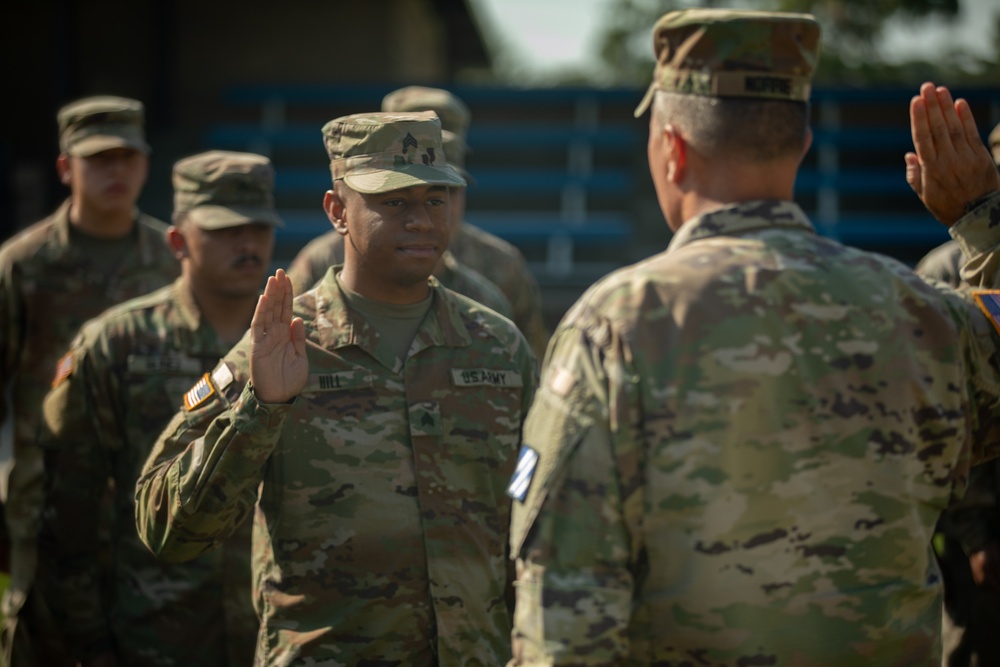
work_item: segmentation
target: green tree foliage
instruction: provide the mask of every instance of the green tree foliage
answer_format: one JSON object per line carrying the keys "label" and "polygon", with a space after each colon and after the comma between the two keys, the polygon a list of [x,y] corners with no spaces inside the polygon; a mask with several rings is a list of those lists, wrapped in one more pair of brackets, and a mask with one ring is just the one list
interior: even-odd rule
{"label": "green tree foliage", "polygon": [[[996,85],[997,64],[1000,60],[1000,43],[996,46],[993,58],[989,62],[962,52],[928,54],[928,59],[892,64],[884,59],[879,47],[885,25],[889,19],[911,23],[927,20],[952,21],[958,14],[960,0],[764,0],[683,2],[679,0],[613,0],[608,6],[606,28],[598,49],[604,68],[598,77],[602,82],[620,85],[645,85],[651,73],[651,28],[657,18],[667,11],[693,6],[716,7],[736,7],[813,13],[823,27],[823,50],[815,80],[818,85],[869,85],[874,83],[907,85],[933,78],[950,81],[953,85],[967,84]],[[1000,36],[1000,17],[993,33]]]}

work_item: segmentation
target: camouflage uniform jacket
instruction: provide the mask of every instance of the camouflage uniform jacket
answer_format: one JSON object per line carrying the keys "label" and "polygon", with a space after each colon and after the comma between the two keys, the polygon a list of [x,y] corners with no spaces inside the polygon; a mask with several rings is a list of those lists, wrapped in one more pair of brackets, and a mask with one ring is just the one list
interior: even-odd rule
{"label": "camouflage uniform jacket", "polygon": [[[450,252],[446,251],[443,255],[434,276],[446,287],[486,306],[508,318],[512,318],[513,312],[510,302],[499,288],[488,280],[483,275],[457,260]],[[331,266],[342,264],[344,259],[344,237],[336,231],[330,231],[310,241],[296,256],[289,267],[288,274],[292,280],[296,295],[312,287],[323,278]]]}
{"label": "camouflage uniform jacket", "polygon": [[965,283],[975,288],[986,289],[1000,289],[1000,239],[997,231],[1000,227],[1000,191],[985,200],[975,209],[958,221],[949,229],[949,233],[961,248],[967,259],[961,269],[961,277]]}
{"label": "camouflage uniform jacket", "polygon": [[519,557],[513,652],[521,664],[628,665],[936,665],[940,663],[941,587],[930,544],[937,516],[964,489],[970,464],[998,454],[1000,434],[1000,342],[990,323],[974,305],[942,286],[939,292],[896,260],[844,246],[817,235],[799,207],[790,202],[755,201],[716,210],[685,222],[664,253],[605,278],[582,296],[555,331],[536,397],[525,425],[524,446],[513,483],[512,552]]}
{"label": "camouflage uniform jacket", "polygon": [[35,573],[35,541],[43,497],[41,451],[37,444],[42,402],[51,384],[58,359],[65,352],[83,323],[112,305],[152,291],[171,282],[179,273],[178,264],[164,241],[165,223],[141,213],[137,217],[136,248],[109,277],[106,268],[98,267],[71,242],[68,200],[50,217],[26,229],[0,247],[0,384],[7,400],[0,403],[0,458],[4,463],[0,475],[0,491],[12,546],[11,560],[12,578],[10,593],[3,604],[9,615],[18,609]]}
{"label": "camouflage uniform jacket", "polygon": [[538,359],[543,359],[549,337],[549,333],[544,321],[541,294],[536,278],[531,272],[521,251],[514,245],[469,223],[463,223],[458,232],[453,235],[449,243],[449,251],[463,264],[473,268],[499,287],[511,304],[513,311],[513,320],[528,339]]}
{"label": "camouflage uniform jacket", "polygon": [[348,309],[333,273],[295,301],[295,314],[305,320],[310,376],[305,390],[289,404],[259,404],[248,382],[249,335],[233,349],[205,383],[189,393],[189,409],[178,414],[161,436],[137,486],[137,525],[146,545],[166,559],[191,558],[215,546],[258,502],[254,528],[254,576],[262,623],[256,658],[257,665],[499,665],[510,656],[510,563],[506,557],[510,504],[505,492],[521,440],[521,426],[537,380],[536,362],[524,338],[508,320],[443,287],[432,277],[433,302],[403,364],[358,313]]}
{"label": "camouflage uniform jacket", "polygon": [[[52,562],[52,595],[45,596],[66,621],[66,633],[77,657],[82,660],[113,647],[120,664],[168,667],[248,665],[253,659],[258,623],[251,601],[250,556],[250,521],[246,521],[222,548],[186,563],[174,564],[158,560],[140,540],[135,527],[134,487],[157,436],[180,408],[185,392],[217,364],[229,349],[200,314],[186,279],[182,279],[153,293],[116,306],[85,325],[66,357],[66,365],[43,404],[49,435],[44,438],[52,462],[43,537],[42,563]],[[101,591],[102,565],[94,536],[99,532],[101,498],[111,479],[113,488],[111,539],[111,599],[105,606]]]}
{"label": "camouflage uniform jacket", "polygon": [[960,272],[961,268],[964,263],[964,259],[961,248],[955,240],[950,240],[936,247],[926,254],[916,265],[915,272],[922,276],[937,279],[957,289],[962,283]]}

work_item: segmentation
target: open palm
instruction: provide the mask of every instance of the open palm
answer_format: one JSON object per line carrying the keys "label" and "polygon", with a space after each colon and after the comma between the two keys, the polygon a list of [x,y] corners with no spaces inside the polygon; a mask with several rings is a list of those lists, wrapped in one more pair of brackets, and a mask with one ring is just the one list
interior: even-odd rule
{"label": "open palm", "polygon": [[250,377],[257,399],[265,403],[284,403],[298,395],[305,386],[308,376],[308,360],[306,355],[304,323],[300,317],[293,317],[293,290],[291,281],[282,268],[278,269],[275,275],[268,278],[264,293],[259,299],[251,324]]}
{"label": "open palm", "polygon": [[907,182],[932,214],[945,225],[950,226],[965,214],[965,206],[979,197],[1000,188],[1000,179],[990,154],[979,135],[974,118],[967,102],[961,99],[954,102],[948,89],[926,81],[921,87],[919,95],[914,97],[910,105],[911,128],[915,151],[905,154]]}

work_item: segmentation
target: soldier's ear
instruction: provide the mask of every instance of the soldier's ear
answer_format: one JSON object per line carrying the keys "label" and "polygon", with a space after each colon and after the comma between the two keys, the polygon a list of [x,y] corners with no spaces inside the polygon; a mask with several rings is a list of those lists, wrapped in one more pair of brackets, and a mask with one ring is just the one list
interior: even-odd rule
{"label": "soldier's ear", "polygon": [[60,153],[56,160],[56,167],[59,178],[62,184],[66,185],[67,187],[71,186],[71,176],[70,157],[65,153]]}
{"label": "soldier's ear", "polygon": [[177,226],[171,225],[166,232],[166,237],[167,243],[172,253],[176,259],[180,260],[187,256],[188,252],[186,246],[186,241],[184,235]]}
{"label": "soldier's ear", "polygon": [[346,235],[347,229],[347,214],[346,207],[342,198],[334,188],[325,193],[323,202],[323,206],[328,218],[335,229],[343,235]]}
{"label": "soldier's ear", "polygon": [[680,183],[685,176],[687,165],[687,156],[688,146],[682,134],[672,124],[667,124],[663,129],[663,135],[665,147],[667,178],[674,183]]}

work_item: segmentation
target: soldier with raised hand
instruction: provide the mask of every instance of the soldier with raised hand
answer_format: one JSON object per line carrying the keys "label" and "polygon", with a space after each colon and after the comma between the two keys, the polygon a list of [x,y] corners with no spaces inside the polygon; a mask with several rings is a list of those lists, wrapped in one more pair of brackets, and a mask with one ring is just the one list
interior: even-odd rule
{"label": "soldier with raised hand", "polygon": [[49,217],[27,228],[0,246],[0,387],[4,393],[0,408],[0,491],[8,533],[11,582],[0,609],[6,618],[3,640],[5,653],[14,665],[61,665],[67,660],[63,647],[51,630],[51,619],[44,600],[31,592],[37,569],[37,534],[43,497],[43,460],[38,442],[42,402],[50,386],[59,356],[64,353],[82,324],[110,306],[168,284],[177,276],[178,266],[163,238],[167,224],[138,211],[136,205],[147,177],[149,148],[144,135],[144,107],[138,100],[99,95],[71,102],[59,110],[57,117],[61,151],[55,163],[61,180],[70,190],[69,198]]}
{"label": "soldier with raised hand", "polygon": [[[819,235],[792,198],[796,174],[811,137],[808,125],[810,79],[818,58],[820,27],[811,15],[693,8],[665,14],[652,30],[657,68],[638,115],[652,106],[647,156],[660,207],[674,235],[665,252],[600,280],[571,308],[553,335],[509,493],[515,498],[511,535],[518,573],[513,664],[521,665],[771,664],[776,665],[940,665],[941,595],[930,540],[939,513],[964,490],[970,465],[1000,453],[1000,337],[973,300],[928,284],[897,260],[842,245]],[[932,170],[921,191],[928,209],[956,211],[938,195],[941,170]],[[959,209],[990,188],[954,194]]]}
{"label": "soldier with raised hand", "polygon": [[[917,194],[927,201],[923,182],[944,184],[936,198],[947,193],[962,207],[951,207],[951,214],[942,214],[943,207],[935,206],[939,220],[949,227],[956,257],[952,262],[954,275],[967,263],[976,286],[1000,288],[997,277],[1000,235],[992,222],[1000,217],[1000,176],[990,168],[970,111],[965,100],[953,101],[948,90],[926,82],[911,103],[911,120],[916,151],[907,155],[907,179]],[[935,539],[944,585],[943,646],[942,665],[949,667],[1000,663],[1000,646],[995,635],[1000,610],[1000,458],[972,467],[967,491],[961,499],[942,514]],[[988,136],[994,164],[1000,164],[1000,125]],[[994,314],[1000,312],[996,294],[987,290],[972,292],[983,305],[992,304]],[[934,278],[932,263],[924,268]],[[958,287],[967,291],[969,286],[960,280]]]}
{"label": "soldier with raised hand", "polygon": [[522,421],[537,381],[536,362],[524,337],[509,320],[442,286],[430,275],[447,244],[448,189],[464,182],[442,159],[440,121],[430,112],[415,114],[362,113],[332,120],[322,128],[334,183],[323,204],[334,227],[349,238],[343,266],[293,302],[291,281],[281,269],[269,279],[248,334],[203,381],[190,390],[185,407],[161,435],[136,487],[136,520],[141,538],[158,556],[175,562],[196,557],[216,546],[255,509],[254,578],[262,625],[254,664],[265,666],[320,664],[441,666],[502,664],[510,657],[510,571],[507,548],[510,502],[504,492],[518,452]]}
{"label": "soldier with raised hand", "polygon": [[[157,437],[187,398],[188,389],[211,371],[248,329],[273,251],[275,227],[283,226],[273,201],[274,171],[269,159],[260,155],[213,150],[181,159],[173,167],[174,211],[167,242],[181,264],[181,276],[170,286],[116,306],[86,324],[62,361],[44,405],[50,465],[42,559],[54,575],[49,598],[63,626],[74,658],[81,664],[174,667],[249,665],[253,661],[258,625],[251,598],[250,559],[250,521],[244,522],[221,548],[182,565],[158,560],[140,540],[135,527],[134,487]],[[110,569],[107,573],[93,536],[100,531],[102,489],[113,488]],[[110,580],[111,599],[102,595],[101,584]]]}
{"label": "soldier with raised hand", "polygon": [[[957,288],[962,284],[960,270],[964,262],[962,251],[957,241],[951,239],[931,250],[918,262],[914,270],[920,275],[937,279]],[[997,124],[988,136],[988,142],[994,163],[1000,171],[1000,124]]]}

